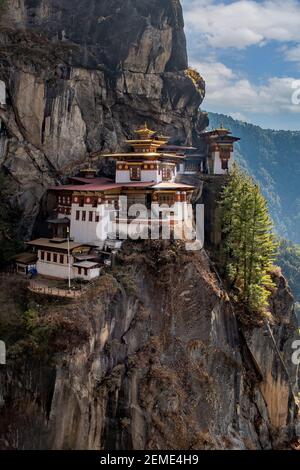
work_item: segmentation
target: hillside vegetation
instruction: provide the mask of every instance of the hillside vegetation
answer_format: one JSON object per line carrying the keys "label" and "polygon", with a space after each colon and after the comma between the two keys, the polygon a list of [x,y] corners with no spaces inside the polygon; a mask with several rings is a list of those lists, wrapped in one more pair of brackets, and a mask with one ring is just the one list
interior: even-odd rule
{"label": "hillside vegetation", "polygon": [[269,298],[274,287],[271,276],[276,249],[276,245],[272,222],[270,218],[266,200],[262,195],[259,187],[250,176],[235,168],[228,184],[223,191],[221,204],[222,214],[222,226],[224,241],[222,249],[225,272],[232,288],[236,291],[236,300],[240,301],[250,312],[268,313],[269,307]]}

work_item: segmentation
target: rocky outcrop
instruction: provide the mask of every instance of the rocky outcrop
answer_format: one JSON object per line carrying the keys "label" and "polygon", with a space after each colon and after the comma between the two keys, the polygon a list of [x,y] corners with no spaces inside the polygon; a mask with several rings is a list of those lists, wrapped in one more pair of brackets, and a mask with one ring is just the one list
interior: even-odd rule
{"label": "rocky outcrop", "polygon": [[290,383],[295,383],[296,367],[291,364],[291,344],[296,328],[291,295],[282,278],[277,278],[278,290],[273,298],[273,333],[285,363],[288,378],[270,338],[259,325],[241,326],[204,253],[188,253],[180,245],[152,243],[128,244],[125,248],[116,271],[101,278],[84,300],[63,307],[54,304],[37,307],[44,321],[52,323],[57,311],[63,326],[52,341],[54,364],[39,363],[13,362],[1,375],[0,444],[2,448],[50,449],[268,449],[289,446],[293,440],[296,408]]}
{"label": "rocky outcrop", "polygon": [[137,126],[144,122],[170,136],[175,143],[190,143],[207,124],[207,117],[198,111],[204,96],[204,81],[195,83],[186,71],[188,65],[181,7],[178,0],[115,0],[83,0],[76,2],[69,0],[56,1],[50,0],[13,0],[7,3],[7,9],[2,15],[0,33],[1,66],[0,77],[7,86],[7,106],[0,109],[2,123],[2,152],[0,159],[2,167],[10,177],[18,183],[16,198],[24,212],[21,230],[22,237],[30,237],[41,204],[41,200],[49,184],[75,170],[93,152],[103,150],[117,150]]}
{"label": "rocky outcrop", "polygon": [[[1,280],[0,333],[9,331],[8,364],[0,369],[0,447],[6,449],[199,449],[256,448],[265,449],[289,446],[295,436],[296,405],[293,395],[296,369],[291,363],[291,344],[295,331],[295,321],[290,293],[283,279],[277,276],[278,290],[273,296],[271,334],[258,323],[241,324],[205,253],[188,253],[178,244],[153,244],[138,243],[126,245],[116,269],[102,276],[83,299],[70,304],[27,297],[26,290],[13,278]],[[6,83],[7,104],[0,107],[1,129],[1,167],[14,190],[13,198],[23,210],[20,226],[20,236],[29,238],[43,208],[43,197],[49,184],[62,179],[87,161],[87,156],[99,150],[116,150],[122,147],[124,137],[129,137],[133,129],[145,121],[171,137],[174,143],[197,143],[199,132],[207,125],[207,117],[199,111],[205,88],[201,77],[188,73],[182,15],[179,0],[11,0],[1,18],[0,41],[0,79]],[[207,204],[212,247],[219,243],[216,207],[216,190],[204,180],[198,181],[199,195]]]}

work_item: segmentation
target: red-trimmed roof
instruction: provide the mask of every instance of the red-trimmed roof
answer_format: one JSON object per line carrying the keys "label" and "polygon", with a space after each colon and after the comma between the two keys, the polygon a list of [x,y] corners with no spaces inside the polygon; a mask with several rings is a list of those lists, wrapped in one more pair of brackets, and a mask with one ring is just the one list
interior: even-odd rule
{"label": "red-trimmed roof", "polygon": [[49,190],[54,191],[101,191],[113,189],[120,187],[120,185],[114,183],[112,184],[97,184],[69,185],[51,186],[50,185]]}
{"label": "red-trimmed roof", "polygon": [[157,183],[154,182],[134,182],[130,183],[122,183],[118,185],[123,188],[130,187],[142,187],[148,188],[146,187],[151,187]]}
{"label": "red-trimmed roof", "polygon": [[50,187],[49,190],[56,190],[63,191],[61,190],[72,191],[88,191],[86,192],[95,191],[104,191],[114,189],[138,188],[169,189],[193,189],[194,187],[189,185],[181,184],[170,182],[162,182],[158,183],[152,182],[133,182],[131,183],[116,183],[108,184],[110,183],[100,185],[98,184],[76,185],[66,185]]}
{"label": "red-trimmed roof", "polygon": [[159,147],[159,150],[196,150],[196,147],[191,146],[175,145],[171,145],[165,144],[167,145],[161,145],[163,146]]}
{"label": "red-trimmed roof", "polygon": [[80,182],[84,184],[96,184],[113,183],[113,180],[109,178],[103,177],[88,178],[84,177],[69,177],[69,179],[76,182]]}
{"label": "red-trimmed roof", "polygon": [[83,184],[76,184],[53,186],[49,187],[49,190],[54,191],[88,191],[86,192],[95,191],[107,191],[115,189],[138,188],[149,188],[153,187],[156,189],[162,188],[169,189],[175,189],[184,188],[188,189],[193,187],[188,185],[165,182],[157,183],[153,181],[151,182],[142,182],[120,183],[116,183],[111,179],[103,177],[92,178],[78,177],[70,177],[70,179],[74,181]]}
{"label": "red-trimmed roof", "polygon": [[100,184],[92,184],[74,185],[70,185],[50,186],[48,190],[57,191],[104,191],[114,189],[119,189],[129,187],[140,187],[145,188],[153,186],[156,182],[143,182],[121,183],[107,183]]}

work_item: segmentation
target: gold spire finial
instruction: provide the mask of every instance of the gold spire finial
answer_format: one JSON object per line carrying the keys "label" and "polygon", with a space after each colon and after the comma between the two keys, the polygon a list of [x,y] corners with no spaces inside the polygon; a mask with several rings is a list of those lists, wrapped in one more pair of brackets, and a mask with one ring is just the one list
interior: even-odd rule
{"label": "gold spire finial", "polygon": [[145,122],[143,127],[137,130],[135,130],[135,133],[139,135],[141,139],[148,139],[152,137],[156,132],[149,129],[147,123],[148,122]]}
{"label": "gold spire finial", "polygon": [[226,128],[222,122],[220,125],[220,127],[216,128],[215,131],[218,132],[218,131],[224,133],[229,133],[229,129]]}

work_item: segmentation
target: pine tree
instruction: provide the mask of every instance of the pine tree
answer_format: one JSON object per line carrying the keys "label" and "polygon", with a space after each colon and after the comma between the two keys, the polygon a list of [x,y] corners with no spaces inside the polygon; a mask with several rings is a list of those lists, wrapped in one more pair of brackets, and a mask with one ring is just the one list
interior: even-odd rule
{"label": "pine tree", "polygon": [[239,299],[252,310],[261,311],[267,309],[270,290],[273,286],[270,274],[276,252],[276,245],[272,222],[270,218],[266,201],[262,195],[258,186],[254,183],[253,179],[236,168],[233,173],[229,183],[224,189],[222,197],[222,221],[224,241],[223,248],[225,268],[232,287],[238,289]]}

